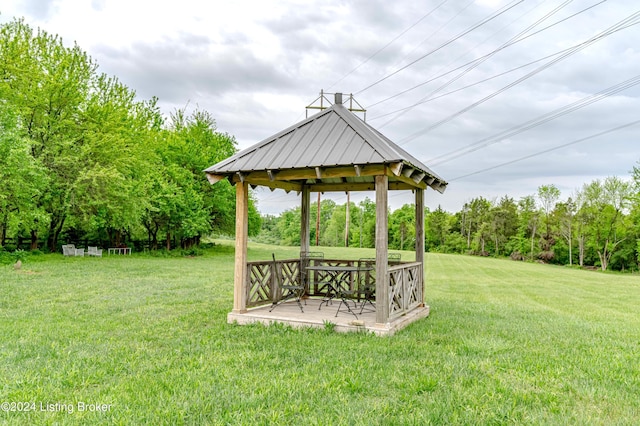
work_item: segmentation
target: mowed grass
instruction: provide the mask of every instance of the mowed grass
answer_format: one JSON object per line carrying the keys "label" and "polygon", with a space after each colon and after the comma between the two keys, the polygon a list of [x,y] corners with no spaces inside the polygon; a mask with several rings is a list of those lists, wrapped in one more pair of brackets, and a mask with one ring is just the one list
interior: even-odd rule
{"label": "mowed grass", "polygon": [[[36,412],[0,411],[1,424],[265,424],[344,425],[505,424],[640,424],[640,276],[609,274],[503,260],[436,254],[426,254],[426,301],[431,307],[431,316],[412,325],[392,337],[383,338],[365,334],[339,334],[326,330],[296,330],[282,326],[238,326],[225,323],[233,302],[233,247],[225,244],[198,258],[105,257],[100,259],[46,256],[40,261],[27,261],[20,272],[9,266],[0,266],[0,402],[35,402]],[[295,257],[299,249],[258,245],[250,245],[249,259],[269,259],[273,251],[278,258]],[[324,248],[326,257],[355,258],[372,255],[370,250]],[[108,411],[78,411],[78,404],[110,404]],[[46,408],[56,404],[73,407],[73,412]]]}

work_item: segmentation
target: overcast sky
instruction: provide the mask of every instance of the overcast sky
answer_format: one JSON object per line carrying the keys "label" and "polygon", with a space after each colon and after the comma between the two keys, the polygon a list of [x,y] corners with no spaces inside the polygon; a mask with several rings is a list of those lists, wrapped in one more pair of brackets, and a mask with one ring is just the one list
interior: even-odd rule
{"label": "overcast sky", "polygon": [[[178,108],[201,108],[213,114],[219,130],[235,136],[242,150],[305,118],[305,108],[323,91],[350,93],[366,110],[366,121],[414,155],[450,183],[445,194],[427,191],[427,206],[455,212],[475,196],[497,199],[505,195],[515,198],[535,194],[539,185],[556,184],[564,199],[590,181],[614,175],[627,179],[640,156],[640,78],[640,4],[635,0],[411,0],[233,1],[95,0],[11,0],[0,6],[0,22],[23,16],[27,24],[61,36],[66,45],[75,42],[97,62],[100,71],[115,76],[144,99],[156,96],[166,115]],[[299,204],[296,195],[258,189],[259,209],[264,213],[276,213]],[[405,192],[390,195],[390,205],[394,209],[414,198]],[[345,193],[332,196],[339,204],[346,201]],[[364,194],[352,194],[352,200],[358,201]]]}

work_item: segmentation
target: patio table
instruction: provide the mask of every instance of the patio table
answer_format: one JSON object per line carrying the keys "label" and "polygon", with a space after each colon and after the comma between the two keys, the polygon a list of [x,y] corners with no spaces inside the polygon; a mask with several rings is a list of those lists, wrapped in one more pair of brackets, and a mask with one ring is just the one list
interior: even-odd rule
{"label": "patio table", "polygon": [[[347,288],[351,290],[351,277],[354,272],[361,272],[374,270],[371,266],[344,266],[322,265],[307,266],[306,271],[317,271],[326,273],[328,280],[322,282],[327,289],[327,293],[320,304],[319,309],[320,310],[323,303],[327,305],[336,297],[343,292],[340,291],[341,288]],[[346,303],[346,299],[342,301]]]}

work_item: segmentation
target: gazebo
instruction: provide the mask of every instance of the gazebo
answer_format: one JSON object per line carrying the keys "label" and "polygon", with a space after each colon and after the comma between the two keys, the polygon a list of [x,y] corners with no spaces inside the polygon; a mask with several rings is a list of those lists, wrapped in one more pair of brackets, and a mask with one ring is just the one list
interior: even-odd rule
{"label": "gazebo", "polygon": [[[242,324],[259,321],[264,323],[283,322],[295,325],[324,326],[327,321],[334,322],[338,331],[367,329],[378,334],[390,334],[417,318],[427,316],[430,308],[424,304],[424,192],[429,187],[443,194],[448,184],[421,162],[358,117],[343,105],[342,94],[337,92],[332,106],[206,169],[206,176],[212,185],[226,178],[236,189],[236,227],[233,311],[228,314],[228,321]],[[375,286],[375,311],[368,321],[339,322],[329,310],[321,311],[312,308],[302,312],[294,303],[292,309],[277,309],[270,313],[268,308],[282,296],[280,285],[288,283],[301,283],[305,275],[305,259],[270,260],[259,262],[247,262],[248,216],[248,186],[295,191],[301,195],[301,254],[310,252],[310,193],[318,192],[375,191],[376,204],[375,259],[372,263]],[[390,190],[412,190],[415,195],[416,238],[415,261],[390,265],[388,253],[388,194]],[[337,260],[326,261],[335,265],[352,265],[354,260]]]}

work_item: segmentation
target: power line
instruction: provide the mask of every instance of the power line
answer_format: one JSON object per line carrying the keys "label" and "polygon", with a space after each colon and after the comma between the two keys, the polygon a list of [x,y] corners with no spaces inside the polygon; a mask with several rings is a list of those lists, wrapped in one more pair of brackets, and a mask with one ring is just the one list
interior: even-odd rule
{"label": "power line", "polygon": [[480,27],[484,25],[508,11],[524,1],[525,0],[517,0],[516,3],[509,6],[506,6],[502,9],[486,18],[477,24],[468,29],[422,56],[371,84],[355,93],[355,94],[359,94],[371,88],[413,65],[425,58],[449,45]]}
{"label": "power line", "polygon": [[604,31],[571,49],[557,58],[539,67],[495,92],[477,101],[457,112],[402,139],[398,145],[403,145],[421,135],[440,126],[449,122],[476,107],[537,74],[593,44],[616,32],[638,24],[638,22],[632,22],[640,16],[640,12],[636,12]]}
{"label": "power line", "polygon": [[355,67],[338,80],[329,86],[328,89],[330,89],[342,81],[381,52],[388,47],[394,42],[421,22],[428,17],[446,3],[449,0],[443,0],[440,4],[423,16],[417,21],[413,24],[404,30],[398,35],[382,47],[380,48]]}
{"label": "power line", "polygon": [[[531,34],[524,36],[528,32],[544,21],[558,12],[573,0],[568,0],[563,3],[532,24],[494,51],[483,57],[478,61],[472,64],[462,72],[421,99],[421,103],[432,97],[461,78],[504,49],[511,46],[516,43],[548,29],[570,18],[568,17]],[[383,127],[389,124],[408,112],[409,108],[391,119],[384,123],[381,127]],[[572,17],[592,8],[596,6],[595,5],[581,11],[571,16]],[[599,5],[607,0],[602,0]]]}
{"label": "power line", "polygon": [[538,156],[544,154],[563,148],[593,139],[617,131],[639,124],[640,124],[640,120],[636,120],[614,128],[586,137],[548,149],[503,163],[454,178],[449,180],[449,182],[459,180],[489,171],[508,165]]}
{"label": "power line", "polygon": [[478,141],[468,145],[441,155],[432,158],[428,161],[432,165],[439,165],[475,151],[544,124],[565,115],[604,99],[636,85],[640,84],[640,74],[631,78],[594,94],[588,96],[545,114],[492,136],[484,138]]}
{"label": "power line", "polygon": [[[367,107],[370,109],[380,104],[395,98],[418,88],[465,67],[486,59],[498,52],[530,38],[564,22],[585,12],[609,0],[603,0],[598,3],[592,5],[537,31],[508,43],[493,51],[472,60],[452,70],[446,72],[410,88],[402,91],[396,94],[371,104]],[[393,114],[396,112],[400,112],[429,101],[430,99],[424,100],[423,100],[408,107],[400,109],[394,112],[375,117],[369,120],[373,120],[384,116]],[[556,54],[545,57],[548,58]],[[564,50],[557,53],[558,54],[563,52]],[[566,3],[559,7],[563,7]],[[537,62],[535,61],[529,64]]]}
{"label": "power line", "polygon": [[[519,66],[503,72],[459,88],[421,101],[404,108],[376,116],[368,119],[371,121],[414,108],[416,106],[424,104],[447,96],[467,89],[508,74],[553,57],[563,53],[571,48],[567,48],[558,52]],[[464,67],[464,65],[456,69],[456,70]],[[453,70],[449,72],[456,71]]]}

